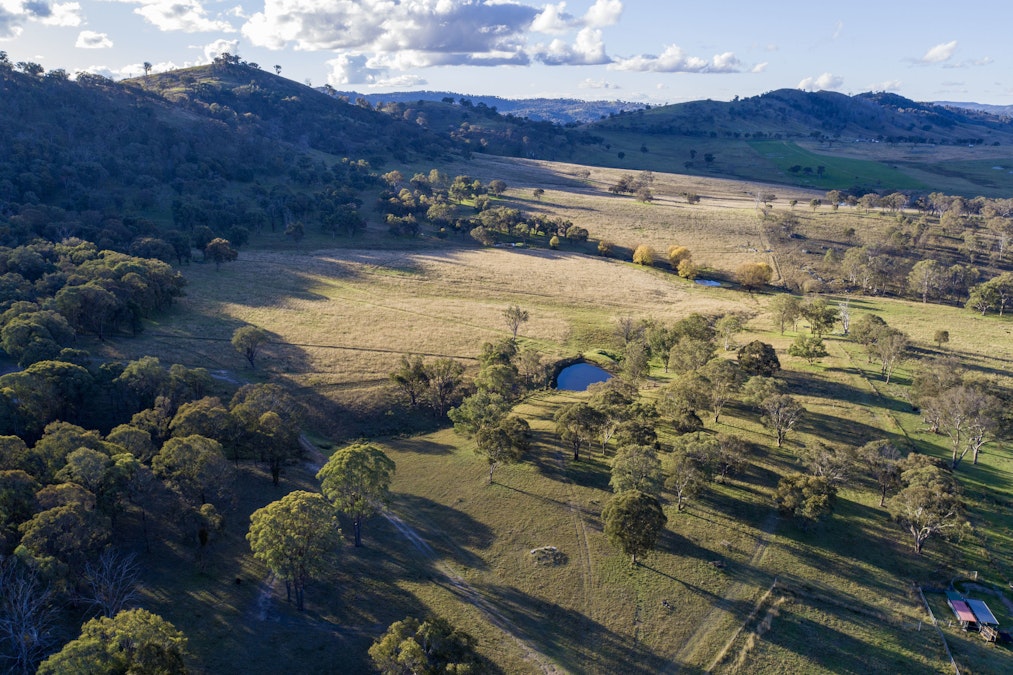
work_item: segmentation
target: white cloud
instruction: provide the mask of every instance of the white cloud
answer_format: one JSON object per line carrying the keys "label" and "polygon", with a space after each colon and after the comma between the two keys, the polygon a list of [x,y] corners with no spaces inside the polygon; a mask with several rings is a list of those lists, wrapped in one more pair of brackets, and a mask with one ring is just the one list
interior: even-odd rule
{"label": "white cloud", "polygon": [[842,20],[838,20],[836,23],[834,32],[832,36],[832,40],[837,40],[843,31],[844,27],[844,23]]}
{"label": "white cloud", "polygon": [[276,50],[291,45],[300,50],[346,50],[353,53],[391,53],[404,50],[459,55],[456,60],[468,60],[464,55],[476,56],[487,53],[517,53],[522,50],[525,32],[543,11],[529,5],[470,0],[417,0],[413,2],[396,2],[392,0],[265,0],[263,11],[253,14],[242,29],[244,35],[256,45]]}
{"label": "white cloud", "polygon": [[957,46],[957,41],[951,41],[951,42],[939,44],[929,49],[919,61],[926,64],[939,63],[949,60],[952,56]]}
{"label": "white cloud", "polygon": [[963,61],[958,63],[944,63],[942,67],[948,69],[977,67],[986,66],[992,64],[994,60],[990,57],[986,56],[979,59]]}
{"label": "white cloud", "polygon": [[383,79],[378,79],[375,83],[368,85],[372,88],[378,88],[382,87],[386,88],[395,87],[407,89],[413,88],[427,84],[427,80],[420,76],[407,74],[400,75]]}
{"label": "white cloud", "polygon": [[769,64],[768,62],[762,62],[753,66],[750,70],[750,72],[755,74],[762,73],[766,70]]}
{"label": "white cloud", "polygon": [[581,89],[598,89],[607,90],[622,89],[619,85],[603,80],[595,80],[587,78],[578,85]]}
{"label": "white cloud", "polygon": [[81,9],[80,4],[76,2],[68,2],[70,3],[54,4],[49,7],[49,13],[43,18],[39,18],[40,22],[48,26],[67,27],[76,27],[82,24]]}
{"label": "white cloud", "polygon": [[805,90],[836,90],[841,88],[844,83],[843,77],[826,72],[816,77],[808,77],[804,79],[799,83],[797,88]]}
{"label": "white cloud", "polygon": [[590,8],[585,15],[584,20],[587,26],[595,28],[600,28],[617,24],[621,16],[623,10],[623,6],[621,0],[596,0],[595,4]]}
{"label": "white cloud", "polygon": [[869,85],[868,90],[876,92],[880,91],[887,92],[898,92],[902,87],[902,81],[894,79],[896,80],[889,80]]}
{"label": "white cloud", "polygon": [[648,55],[641,55],[626,59],[617,59],[610,68],[618,70],[649,72],[662,72],[671,73],[680,72],[703,73],[722,73],[741,72],[741,63],[731,51],[716,55],[710,60],[694,56],[688,56],[678,45],[669,45],[660,56]]}
{"label": "white cloud", "polygon": [[202,4],[197,0],[135,0],[140,6],[134,12],[156,27],[163,31],[179,31],[191,33],[198,32],[235,32],[235,28],[227,21],[210,18]]}
{"label": "white cloud", "polygon": [[24,17],[15,14],[7,10],[1,2],[0,5],[0,39],[7,39],[14,38],[20,35],[23,30],[22,24]]}
{"label": "white cloud", "polygon": [[85,49],[97,49],[110,48],[114,45],[106,33],[99,33],[92,31],[86,30],[80,32],[75,43],[75,47]]}
{"label": "white cloud", "polygon": [[328,83],[336,87],[351,84],[374,84],[380,79],[384,69],[369,68],[366,63],[367,59],[364,55],[344,54],[326,62],[330,69],[327,79]]}
{"label": "white cloud", "polygon": [[555,40],[547,47],[536,50],[535,57],[547,65],[595,65],[611,63],[611,59],[606,54],[601,31],[587,26],[579,32],[573,45],[570,45],[559,39]]}
{"label": "white cloud", "polygon": [[534,20],[531,25],[531,30],[535,32],[550,34],[559,34],[568,32],[572,25],[573,17],[565,12],[566,2],[561,2],[557,5],[547,4],[544,9]]}
{"label": "white cloud", "polygon": [[239,43],[238,39],[227,40],[225,39],[219,39],[207,44],[202,49],[204,59],[203,64],[212,63],[214,59],[223,54],[228,53],[232,55],[238,55],[239,47]]}
{"label": "white cloud", "polygon": [[0,0],[0,40],[18,37],[23,31],[23,25],[31,20],[48,26],[67,27],[75,27],[81,25],[80,4],[76,2],[71,2],[59,4],[52,4],[43,0]]}

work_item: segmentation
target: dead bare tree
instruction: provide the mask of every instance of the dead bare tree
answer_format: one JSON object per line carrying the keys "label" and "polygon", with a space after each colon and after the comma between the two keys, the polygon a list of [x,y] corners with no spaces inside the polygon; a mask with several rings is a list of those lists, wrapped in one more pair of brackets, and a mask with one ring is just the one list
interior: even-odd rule
{"label": "dead bare tree", "polygon": [[14,558],[0,564],[0,669],[4,672],[29,674],[34,672],[40,661],[54,643],[58,609],[54,605],[52,592],[48,586],[43,586],[34,573],[18,563]]}
{"label": "dead bare tree", "polygon": [[124,609],[138,597],[138,583],[140,575],[140,567],[133,553],[122,554],[113,548],[107,548],[96,561],[87,563],[85,569],[85,579],[88,589],[88,601],[99,609],[103,616],[111,618]]}

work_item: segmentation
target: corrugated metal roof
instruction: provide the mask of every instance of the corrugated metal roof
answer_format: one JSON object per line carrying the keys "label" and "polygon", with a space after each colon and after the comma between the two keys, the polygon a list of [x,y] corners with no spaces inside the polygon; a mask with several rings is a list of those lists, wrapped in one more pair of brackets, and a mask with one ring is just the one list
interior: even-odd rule
{"label": "corrugated metal roof", "polygon": [[966,603],[974,614],[978,623],[996,625],[999,623],[988,607],[983,601],[971,599],[967,599]]}
{"label": "corrugated metal roof", "polygon": [[975,615],[964,601],[958,600],[950,600],[949,603],[951,608],[958,619],[963,622],[977,622]]}

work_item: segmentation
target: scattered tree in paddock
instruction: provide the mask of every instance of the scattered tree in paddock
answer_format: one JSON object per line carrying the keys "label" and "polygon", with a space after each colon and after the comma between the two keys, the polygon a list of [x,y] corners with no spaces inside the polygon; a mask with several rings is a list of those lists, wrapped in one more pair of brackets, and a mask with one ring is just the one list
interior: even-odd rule
{"label": "scattered tree in paddock", "polygon": [[630,490],[636,490],[656,497],[660,496],[663,479],[661,468],[661,462],[655,449],[649,446],[633,445],[620,448],[612,464],[610,485],[615,493],[619,493]]}
{"label": "scattered tree in paddock", "polygon": [[838,308],[832,307],[823,297],[808,297],[801,305],[799,309],[801,317],[809,321],[811,334],[815,336],[820,337],[830,332],[839,319]]}
{"label": "scattered tree in paddock", "polygon": [[152,472],[171,488],[186,506],[195,510],[201,506],[210,503],[220,507],[234,500],[235,473],[224,456],[221,444],[216,440],[198,435],[189,435],[181,437],[173,437],[166,441],[159,452],[152,460]]}
{"label": "scattered tree in paddock", "polygon": [[528,311],[522,309],[516,305],[512,305],[503,311],[503,315],[512,334],[513,339],[517,338],[518,331],[521,325],[530,319]]}
{"label": "scattered tree in paddock", "polygon": [[483,663],[475,649],[477,642],[471,635],[455,627],[446,620],[438,617],[430,617],[421,622],[412,616],[392,624],[382,636],[375,641],[369,649],[369,655],[376,669],[383,675],[404,675],[408,673],[422,675],[479,673]]}
{"label": "scattered tree in paddock", "polygon": [[776,296],[770,303],[769,308],[772,316],[782,335],[784,334],[786,326],[790,324],[794,330],[798,319],[801,315],[801,307],[802,303],[800,299],[794,296],[784,294]]}
{"label": "scattered tree in paddock", "polygon": [[836,488],[824,477],[795,473],[784,477],[779,482],[773,497],[781,514],[792,516],[798,520],[804,529],[807,529],[832,512],[836,499]]}
{"label": "scattered tree in paddock", "polygon": [[397,465],[382,452],[372,445],[354,444],[336,451],[316,476],[321,483],[321,492],[339,510],[353,519],[355,547],[362,547],[361,526],[364,519],[378,512],[389,500],[389,488]]}
{"label": "scattered tree in paddock", "polygon": [[263,346],[269,342],[269,336],[266,330],[253,326],[248,325],[240,327],[235,330],[231,339],[231,343],[234,349],[247,359],[252,370],[256,368],[256,359]]}
{"label": "scattered tree in paddock", "polygon": [[920,554],[926,541],[934,535],[945,535],[959,531],[967,526],[958,484],[949,473],[934,463],[930,458],[912,453],[900,463],[903,489],[887,501],[887,508],[893,519],[911,535],[915,553]]}
{"label": "scattered tree in paddock", "polygon": [[821,337],[817,335],[806,335],[798,335],[788,350],[788,354],[795,357],[805,359],[811,366],[818,360],[829,355],[829,354]]}
{"label": "scattered tree in paddock", "polygon": [[879,359],[881,364],[881,371],[886,383],[890,382],[893,372],[902,361],[910,342],[908,335],[902,331],[888,327],[884,327],[877,332],[872,347],[875,354]]}
{"label": "scattered tree in paddock", "polygon": [[211,240],[203,249],[204,255],[204,260],[214,261],[217,271],[222,264],[228,262],[235,261],[238,256],[238,252],[233,248],[228,240],[220,237]]}
{"label": "scattered tree in paddock", "polygon": [[670,349],[668,357],[668,367],[670,371],[678,374],[690,372],[700,368],[716,356],[716,348],[713,339],[703,339],[687,334],[678,338]]}
{"label": "scattered tree in paddock", "polygon": [[725,351],[730,351],[736,348],[735,340],[735,336],[744,329],[743,318],[735,314],[728,314],[721,317],[715,322],[714,327],[717,337],[719,337]]}
{"label": "scattered tree in paddock", "polygon": [[781,447],[787,435],[803,416],[806,412],[802,405],[795,399],[789,395],[779,394],[768,397],[762,401],[761,406],[763,413],[761,420],[763,424],[775,433],[777,447]]}
{"label": "scattered tree in paddock", "polygon": [[[699,494],[703,488],[705,477],[699,466],[699,461],[686,449],[677,446],[672,452],[663,458],[663,466],[667,475],[664,486],[676,496],[677,511],[684,511],[687,502]],[[680,438],[685,438],[686,434]]]}
{"label": "scattered tree in paddock", "polygon": [[725,406],[729,402],[738,394],[745,380],[744,375],[736,362],[721,358],[715,358],[701,366],[698,371],[706,383],[704,392],[708,400],[708,408],[713,414],[713,420],[715,424],[719,421],[720,415]]}
{"label": "scattered tree in paddock", "polygon": [[773,377],[780,370],[781,366],[773,346],[758,340],[754,340],[740,348],[737,353],[737,359],[739,367],[745,376],[754,376]]}
{"label": "scattered tree in paddock", "polygon": [[875,480],[880,492],[880,507],[885,507],[887,496],[898,489],[901,485],[901,471],[900,462],[903,453],[891,442],[887,440],[876,440],[863,445],[858,451],[858,458],[864,466],[867,474]]}
{"label": "scattered tree in paddock", "polygon": [[656,258],[656,254],[653,248],[645,244],[640,244],[634,251],[632,261],[636,264],[644,266],[652,266]]}
{"label": "scattered tree in paddock", "polygon": [[811,475],[823,478],[836,488],[846,485],[855,473],[860,457],[851,446],[829,444],[817,441],[801,449],[800,454],[802,462]]}
{"label": "scattered tree in paddock", "polygon": [[590,443],[595,438],[595,429],[600,425],[600,416],[592,407],[585,403],[572,403],[561,408],[554,415],[555,426],[556,432],[564,443],[568,443],[572,449],[574,461],[579,461],[581,448]]}
{"label": "scattered tree in paddock", "polygon": [[481,426],[475,435],[476,451],[487,458],[490,466],[488,480],[489,484],[493,484],[493,472],[499,465],[519,462],[530,447],[530,427],[526,420],[516,416],[506,416],[493,426]]}
{"label": "scattered tree in paddock", "polygon": [[285,582],[288,602],[294,598],[297,610],[304,611],[304,587],[311,579],[326,575],[334,564],[334,555],[342,543],[336,510],[321,494],[295,490],[284,497],[253,512],[249,531],[247,535],[254,557],[262,562],[279,578]]}
{"label": "scattered tree in paddock", "polygon": [[770,283],[773,275],[773,270],[769,264],[764,262],[751,262],[740,265],[736,270],[736,278],[741,286],[751,293],[753,291],[761,288]]}
{"label": "scattered tree in paddock", "polygon": [[627,555],[631,556],[632,564],[637,566],[637,557],[645,554],[653,548],[661,532],[667,524],[667,519],[657,498],[637,490],[629,490],[617,494],[607,503],[602,512],[605,534],[610,543]]}
{"label": "scattered tree in paddock", "polygon": [[116,616],[91,619],[82,626],[81,635],[65,645],[62,649],[45,660],[39,667],[38,675],[62,675],[68,673],[163,673],[167,675],[182,675],[189,672],[185,664],[187,653],[187,638],[174,625],[157,615],[141,608],[119,612]]}

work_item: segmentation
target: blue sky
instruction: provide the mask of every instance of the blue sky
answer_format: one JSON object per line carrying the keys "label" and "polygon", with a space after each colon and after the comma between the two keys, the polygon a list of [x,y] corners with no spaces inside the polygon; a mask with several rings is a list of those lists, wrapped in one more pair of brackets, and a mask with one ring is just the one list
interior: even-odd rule
{"label": "blue sky", "polygon": [[889,90],[919,101],[949,100],[1013,105],[1013,43],[1006,34],[1013,11],[992,0],[937,3],[888,0],[832,3],[813,0],[684,2],[669,0],[570,0],[546,3],[534,0],[183,0],[0,0],[0,47],[14,61],[36,61],[48,69],[94,72],[117,78],[139,75],[146,60],[156,71],[205,63],[226,51],[298,81],[370,92],[428,89],[512,97],[550,96],[670,103],[707,98],[726,100],[781,88],[825,89],[849,93]]}

